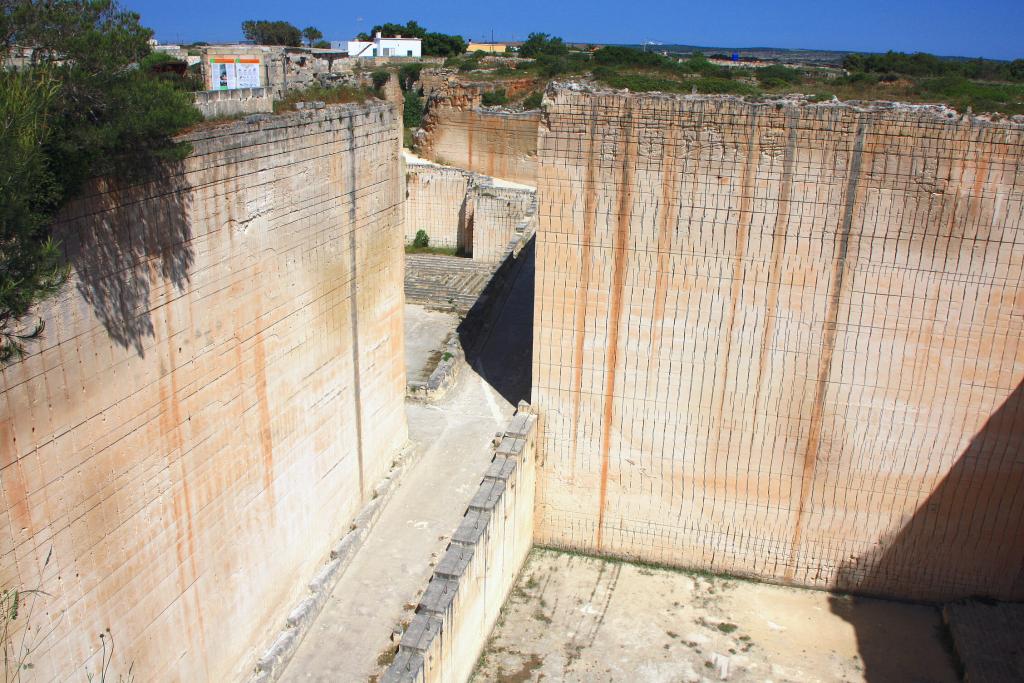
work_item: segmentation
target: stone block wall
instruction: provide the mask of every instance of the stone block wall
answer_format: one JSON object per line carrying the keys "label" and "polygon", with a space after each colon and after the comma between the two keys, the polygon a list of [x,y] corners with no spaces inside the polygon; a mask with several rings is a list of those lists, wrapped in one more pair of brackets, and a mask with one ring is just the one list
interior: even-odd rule
{"label": "stone block wall", "polygon": [[221,126],[190,135],[193,155],[149,185],[121,188],[99,184],[65,210],[56,228],[73,271],[63,294],[40,309],[47,331],[25,358],[2,369],[0,400],[0,583],[5,588],[38,588],[28,641],[37,680],[67,680],[99,673],[100,633],[108,627],[115,644],[111,671],[147,681],[222,681],[243,679],[323,562],[407,438],[404,414],[402,200],[400,144],[392,106],[374,101]]}
{"label": "stone block wall", "polygon": [[735,99],[590,92],[577,88],[550,89],[540,139],[533,401],[543,419],[536,528],[537,543],[739,574],[794,584],[908,598],[944,600],[977,594],[1012,600],[1024,599],[1024,387],[1024,290],[1024,125],[980,120],[937,107],[806,105],[791,102],[747,103]]}
{"label": "stone block wall", "polygon": [[510,243],[519,236],[531,234],[535,230],[536,216],[536,192],[532,190],[506,187],[480,186],[474,199],[472,246],[473,260],[496,263],[505,259],[510,249]]}
{"label": "stone block wall", "polygon": [[226,91],[202,91],[194,93],[194,100],[196,106],[206,119],[236,116],[240,115],[272,112],[274,99],[272,90],[268,88],[246,88]]}
{"label": "stone block wall", "polygon": [[531,188],[499,185],[489,178],[455,168],[421,163],[409,163],[406,173],[405,244],[412,244],[419,229],[427,232],[431,246],[455,248],[479,261],[498,263],[509,254],[510,242],[517,236],[533,231],[536,212],[536,193]]}
{"label": "stone block wall", "polygon": [[451,106],[444,102],[430,101],[421,132],[417,138],[417,152],[430,160],[455,166],[486,175],[532,186],[536,185],[537,138],[540,115],[539,111],[505,112],[477,109],[479,98],[478,92],[474,99],[463,106]]}
{"label": "stone block wall", "polygon": [[405,242],[411,245],[418,230],[425,230],[432,246],[466,249],[465,230],[468,191],[473,182],[472,174],[459,169],[423,164],[408,164],[406,172],[405,229]]}
{"label": "stone block wall", "polygon": [[276,46],[239,45],[205,46],[200,53],[205,84],[210,82],[209,61],[210,57],[227,56],[251,57],[260,58],[261,82],[264,87],[270,89],[277,99],[291,91],[302,90],[315,85],[329,86],[354,84],[356,80],[355,67],[361,62],[342,53],[326,50],[303,48],[287,48]]}
{"label": "stone block wall", "polygon": [[396,658],[383,677],[382,683],[443,683],[468,680],[532,545],[534,499],[536,479],[536,417],[521,409],[512,419],[497,448],[493,460],[447,550],[438,562],[431,580],[422,596],[414,617],[402,637]]}

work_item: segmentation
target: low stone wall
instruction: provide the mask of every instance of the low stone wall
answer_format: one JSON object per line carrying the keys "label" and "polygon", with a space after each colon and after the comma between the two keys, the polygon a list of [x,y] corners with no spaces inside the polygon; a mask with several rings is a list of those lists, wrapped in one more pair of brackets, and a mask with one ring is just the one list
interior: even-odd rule
{"label": "low stone wall", "polygon": [[193,93],[195,105],[206,119],[261,113],[268,113],[273,111],[274,94],[270,88],[246,88],[241,89],[222,91],[205,91]]}
{"label": "low stone wall", "polygon": [[465,354],[460,342],[458,335],[453,333],[449,340],[444,344],[444,350],[438,363],[426,381],[409,380],[407,386],[407,397],[415,400],[430,401],[435,401],[443,397],[454,384],[459,372],[466,363]]}
{"label": "low stone wall", "polygon": [[383,677],[385,683],[457,682],[467,680],[532,545],[535,474],[537,418],[527,412],[528,406],[521,403],[517,415],[513,417],[498,446],[492,463],[480,485],[420,601],[416,615],[403,635],[396,658]]}

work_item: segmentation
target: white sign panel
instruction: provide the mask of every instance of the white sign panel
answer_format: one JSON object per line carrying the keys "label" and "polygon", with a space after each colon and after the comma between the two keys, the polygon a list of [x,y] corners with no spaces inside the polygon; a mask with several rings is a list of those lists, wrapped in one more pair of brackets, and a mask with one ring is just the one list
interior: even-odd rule
{"label": "white sign panel", "polygon": [[217,57],[210,59],[211,90],[231,90],[241,88],[254,88],[261,87],[260,62],[258,58],[244,57]]}
{"label": "white sign panel", "polygon": [[235,66],[237,88],[256,88],[261,87],[260,78],[260,66],[258,61],[239,61]]}

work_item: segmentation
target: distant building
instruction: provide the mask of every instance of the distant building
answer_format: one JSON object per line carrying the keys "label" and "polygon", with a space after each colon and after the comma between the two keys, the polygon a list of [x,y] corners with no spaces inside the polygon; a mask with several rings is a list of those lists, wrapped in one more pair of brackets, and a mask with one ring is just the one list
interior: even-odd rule
{"label": "distant building", "polygon": [[383,37],[379,31],[373,41],[334,41],[331,45],[333,49],[345,49],[350,57],[362,57],[366,58],[379,57],[422,57],[421,39],[398,36],[392,37]]}
{"label": "distant building", "polygon": [[508,51],[509,47],[507,43],[470,43],[467,48],[467,52],[480,52],[503,53]]}

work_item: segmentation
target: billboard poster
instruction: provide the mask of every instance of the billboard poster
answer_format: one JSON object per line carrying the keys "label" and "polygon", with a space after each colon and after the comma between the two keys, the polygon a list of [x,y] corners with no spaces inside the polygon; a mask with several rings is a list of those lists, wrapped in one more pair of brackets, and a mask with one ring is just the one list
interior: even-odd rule
{"label": "billboard poster", "polygon": [[243,59],[238,60],[235,65],[237,88],[256,88],[261,87],[260,78],[260,64],[258,59]]}
{"label": "billboard poster", "polygon": [[238,57],[219,57],[210,59],[211,90],[231,90],[241,88],[248,88],[261,87],[260,78],[260,62],[258,58]]}
{"label": "billboard poster", "polygon": [[210,59],[211,65],[211,90],[228,90],[236,88],[236,76],[234,59],[222,58]]}

